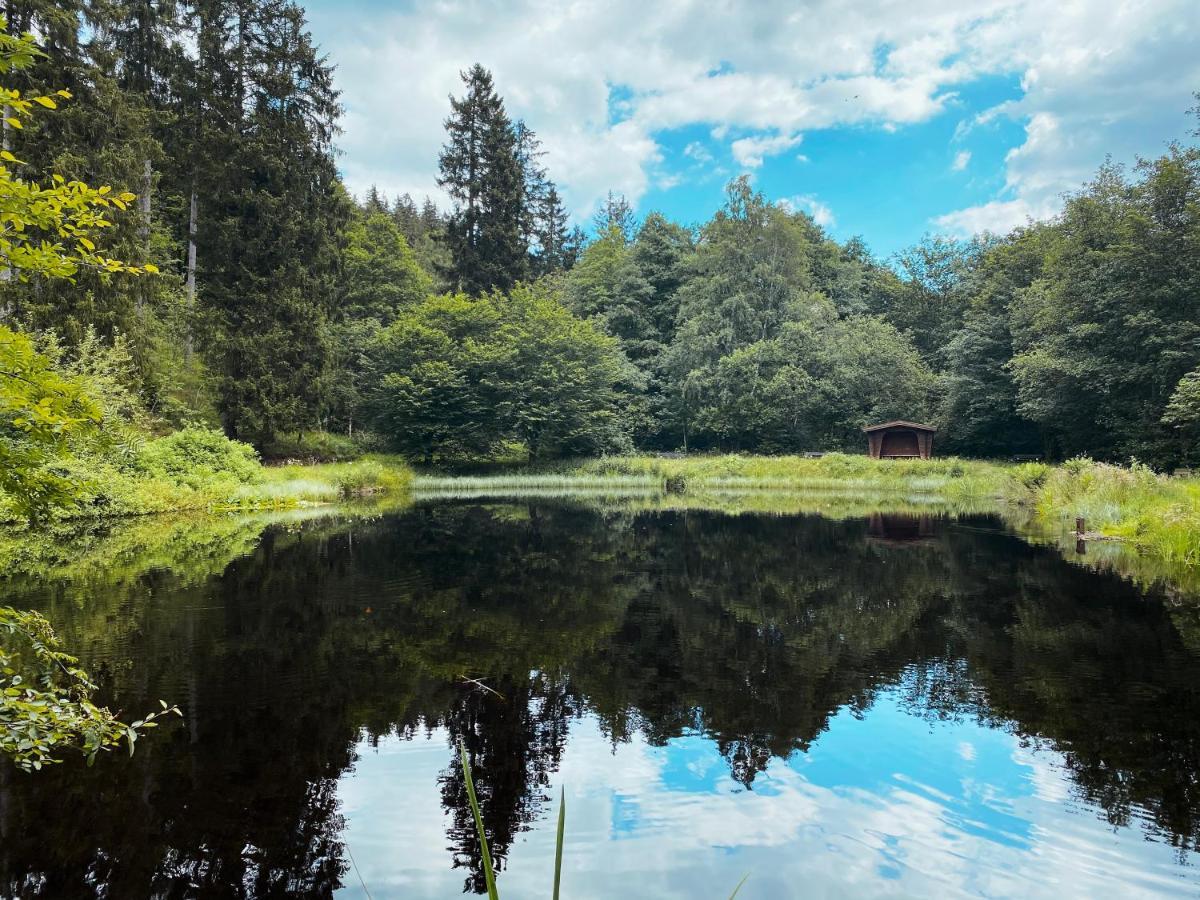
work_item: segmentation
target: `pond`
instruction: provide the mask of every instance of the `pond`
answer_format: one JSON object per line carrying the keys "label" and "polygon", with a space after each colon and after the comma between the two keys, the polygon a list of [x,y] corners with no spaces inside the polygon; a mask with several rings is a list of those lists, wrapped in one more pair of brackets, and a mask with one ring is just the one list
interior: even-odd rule
{"label": "pond", "polygon": [[484,890],[478,848],[455,748],[462,740],[471,758],[503,898],[550,896],[559,794],[567,805],[563,896],[574,898],[726,898],[748,873],[740,898],[918,896],[1024,897],[1197,895],[1200,878],[1200,620],[1195,603],[1078,565],[1052,547],[1027,544],[990,515],[877,514],[856,518],[608,508],[601,504],[540,498],[526,501],[434,500],[372,517],[151,522],[78,536],[72,563],[54,563],[54,545],[28,551],[21,573],[0,582],[0,602],[42,609],[103,684],[104,701],[135,716],[165,699],[181,706],[186,718],[148,735],[132,758],[111,754],[89,769],[73,760],[32,777],[0,765],[0,895],[18,897],[450,897]]}

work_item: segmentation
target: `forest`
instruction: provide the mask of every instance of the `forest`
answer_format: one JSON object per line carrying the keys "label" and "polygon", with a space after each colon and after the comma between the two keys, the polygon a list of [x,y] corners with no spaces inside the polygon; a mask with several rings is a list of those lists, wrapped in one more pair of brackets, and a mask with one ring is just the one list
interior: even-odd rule
{"label": "forest", "polygon": [[[0,392],[0,449],[9,465],[2,489],[21,497],[77,484],[66,470],[146,470],[145,447],[183,428],[209,450],[216,431],[267,456],[295,456],[305,446],[387,449],[420,461],[591,455],[640,449],[758,452],[860,450],[862,426],[895,417],[937,424],[940,451],[994,459],[1019,454],[1142,462],[1167,470],[1200,462],[1200,147],[1180,142],[1129,170],[1107,163],[1049,220],[967,241],[931,236],[892,258],[880,259],[859,239],[837,242],[807,214],[770,201],[745,175],[728,183],[725,203],[704,223],[675,223],[611,193],[586,229],[572,224],[531,125],[511,118],[488,70],[474,64],[447,105],[446,140],[437,166],[450,206],[371,190],[355,199],[340,180],[336,145],[340,107],[330,61],[312,41],[301,6],[278,0],[202,0],[172,5],[123,0],[9,3],[9,42],[26,33],[39,47],[10,60],[9,98],[40,97],[39,104],[6,119],[3,136],[8,190],[93,184],[109,218],[70,245],[54,244],[54,222],[29,221],[24,240],[4,247],[9,273],[0,284],[0,352],[10,373]],[[30,411],[65,391],[76,405],[40,431]],[[30,268],[21,255],[44,237],[57,267]]]}

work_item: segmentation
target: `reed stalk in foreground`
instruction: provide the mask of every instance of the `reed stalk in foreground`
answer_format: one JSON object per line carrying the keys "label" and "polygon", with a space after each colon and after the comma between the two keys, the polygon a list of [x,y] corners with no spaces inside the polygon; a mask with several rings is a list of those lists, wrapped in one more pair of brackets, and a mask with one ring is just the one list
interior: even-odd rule
{"label": "reed stalk in foreground", "polygon": [[[459,746],[461,762],[467,794],[481,847],[485,878],[489,900],[499,900],[493,864],[484,829],[481,809],[478,803],[464,743],[460,742]],[[552,898],[556,900],[560,899],[561,872],[564,849],[565,815],[565,787],[560,792],[560,806],[558,815]],[[734,900],[749,876],[748,872],[739,882],[728,899]]]}

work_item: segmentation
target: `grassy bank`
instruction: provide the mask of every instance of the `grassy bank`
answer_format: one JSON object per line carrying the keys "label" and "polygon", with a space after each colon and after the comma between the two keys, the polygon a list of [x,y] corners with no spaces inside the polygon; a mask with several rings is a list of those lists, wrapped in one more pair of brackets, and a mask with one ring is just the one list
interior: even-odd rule
{"label": "grassy bank", "polygon": [[1002,497],[1008,484],[1007,467],[990,463],[955,459],[880,461],[849,454],[829,454],[820,458],[725,455],[677,457],[641,456],[610,457],[538,466],[481,476],[442,477],[420,474],[414,481],[415,490],[489,490],[506,493],[559,490],[609,492],[662,491],[681,494],[764,491],[801,491],[811,494],[821,492],[899,497],[924,497],[950,501]]}
{"label": "grassy bank", "polygon": [[1200,478],[1166,476],[1141,465],[1120,467],[1077,458],[1058,466],[1028,464],[1011,468],[1012,484],[1011,495],[1030,505],[1039,521],[1061,527],[1073,527],[1075,516],[1084,518],[1086,531],[1128,542],[1142,551],[1177,565],[1200,568]]}
{"label": "grassy bank", "polygon": [[920,509],[1001,513],[1052,538],[1064,538],[1082,516],[1094,537],[1113,537],[1176,566],[1200,567],[1200,479],[1160,475],[1143,466],[1119,467],[1079,458],[1057,466],[1040,463],[1015,464],[957,459],[878,461],[860,455],[834,454],[818,458],[726,455],[678,457],[620,456],[534,466],[481,476],[417,475],[412,485],[417,494],[468,497],[522,497],[563,495],[625,498],[652,505],[663,505],[662,495],[676,495],[667,505],[694,507],[707,505],[746,510]]}
{"label": "grassy bank", "polygon": [[[63,472],[77,485],[75,503],[55,511],[53,521],[68,521],[127,517],[176,512],[246,510],[284,510],[378,494],[397,493],[408,488],[412,472],[399,457],[373,456],[349,462],[306,465],[263,466],[254,458],[189,466],[186,460],[176,465],[134,467],[92,460]],[[23,521],[14,506],[0,492],[0,524]]]}

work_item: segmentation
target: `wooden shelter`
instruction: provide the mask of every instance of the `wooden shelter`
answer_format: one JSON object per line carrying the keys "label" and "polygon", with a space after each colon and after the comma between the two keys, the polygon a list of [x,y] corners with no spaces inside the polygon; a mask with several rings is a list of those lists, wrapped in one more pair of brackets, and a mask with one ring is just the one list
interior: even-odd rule
{"label": "wooden shelter", "polygon": [[869,456],[875,459],[914,458],[927,459],[931,458],[933,436],[937,429],[933,426],[900,420],[896,420],[864,428],[868,438]]}

